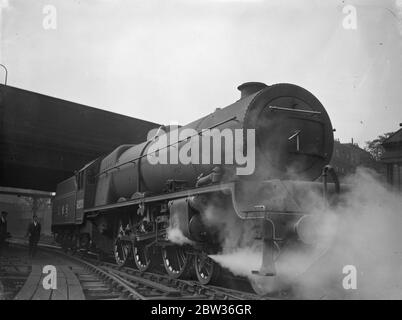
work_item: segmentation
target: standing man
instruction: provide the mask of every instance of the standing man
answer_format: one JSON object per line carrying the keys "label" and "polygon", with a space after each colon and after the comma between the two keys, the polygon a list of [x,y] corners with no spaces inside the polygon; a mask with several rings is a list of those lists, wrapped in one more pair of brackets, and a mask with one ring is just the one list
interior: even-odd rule
{"label": "standing man", "polygon": [[4,251],[5,241],[7,237],[7,217],[8,213],[6,211],[2,211],[1,213],[0,222],[0,257],[2,254],[3,249]]}
{"label": "standing man", "polygon": [[33,222],[30,223],[28,228],[27,235],[28,237],[29,235],[29,256],[33,258],[36,254],[37,244],[40,238],[41,228],[38,218],[35,214],[33,217]]}

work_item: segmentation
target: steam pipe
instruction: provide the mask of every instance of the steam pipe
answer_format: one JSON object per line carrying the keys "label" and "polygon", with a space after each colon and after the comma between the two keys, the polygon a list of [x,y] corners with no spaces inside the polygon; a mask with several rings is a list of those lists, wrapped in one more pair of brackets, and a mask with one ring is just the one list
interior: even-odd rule
{"label": "steam pipe", "polygon": [[0,65],[0,66],[4,68],[5,72],[5,80],[4,85],[7,85],[8,71],[5,65],[1,64]]}
{"label": "steam pipe", "polygon": [[335,185],[335,191],[338,195],[340,192],[340,186],[338,177],[333,167],[329,165],[326,165],[323,169],[322,173],[323,181],[323,197],[325,202],[327,202],[328,186],[328,175],[329,173]]}

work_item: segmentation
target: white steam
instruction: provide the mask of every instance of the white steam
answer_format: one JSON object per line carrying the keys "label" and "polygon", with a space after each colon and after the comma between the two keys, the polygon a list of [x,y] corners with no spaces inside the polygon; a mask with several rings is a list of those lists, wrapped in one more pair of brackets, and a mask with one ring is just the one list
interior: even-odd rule
{"label": "white steam", "polygon": [[[312,208],[313,214],[325,217],[325,223],[321,225],[320,234],[325,241],[319,243],[313,251],[287,250],[282,253],[276,263],[278,281],[267,281],[268,289],[275,290],[284,285],[291,285],[296,298],[302,298],[313,299],[326,298],[391,299],[402,299],[402,196],[390,190],[378,180],[374,173],[365,169],[358,169],[356,173],[345,181],[349,188],[341,197],[339,204],[335,208],[327,209],[320,207]],[[238,246],[224,249],[222,254],[211,256],[214,260],[230,270],[237,275],[252,277],[251,271],[260,269],[261,263],[261,246],[256,242],[250,243],[253,234],[244,234],[245,243],[238,239]],[[342,284],[344,277],[343,268],[348,265],[356,266],[357,273],[357,289],[345,290]],[[222,226],[222,235],[235,237],[239,227],[233,228],[232,224],[225,221]],[[242,230],[247,232],[247,228]]]}
{"label": "white steam", "polygon": [[234,275],[247,277],[251,276],[251,271],[255,270],[259,270],[262,262],[262,258],[261,251],[256,248],[245,247],[247,248],[239,248],[232,251],[223,254],[213,255],[208,256],[224,267],[232,271]]}
{"label": "white steam", "polygon": [[167,232],[168,240],[169,240],[174,243],[180,245],[188,244],[192,244],[192,241],[185,236],[179,228],[168,228]]}

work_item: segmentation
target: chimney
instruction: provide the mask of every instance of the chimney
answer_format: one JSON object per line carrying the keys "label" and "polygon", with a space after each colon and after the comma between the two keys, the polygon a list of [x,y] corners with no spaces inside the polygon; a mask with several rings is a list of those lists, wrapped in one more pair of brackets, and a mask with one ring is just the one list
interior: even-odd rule
{"label": "chimney", "polygon": [[237,88],[241,93],[241,99],[242,99],[263,89],[267,87],[267,85],[263,83],[259,82],[247,82],[242,84]]}

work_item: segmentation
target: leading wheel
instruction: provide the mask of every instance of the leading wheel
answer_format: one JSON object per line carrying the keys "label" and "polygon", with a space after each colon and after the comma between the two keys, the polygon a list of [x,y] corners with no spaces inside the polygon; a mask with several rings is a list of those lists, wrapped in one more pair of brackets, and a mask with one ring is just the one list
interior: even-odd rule
{"label": "leading wheel", "polygon": [[190,273],[191,257],[186,251],[184,247],[173,245],[169,246],[162,247],[162,254],[163,264],[168,275],[173,278],[185,278],[189,277]]}
{"label": "leading wheel", "polygon": [[209,257],[204,253],[203,253],[196,255],[194,261],[195,272],[198,280],[201,284],[205,285],[216,282],[219,277],[220,272],[220,268],[218,264],[216,263]]}
{"label": "leading wheel", "polygon": [[132,252],[132,246],[131,242],[125,241],[119,240],[121,239],[116,239],[114,247],[114,255],[116,263],[120,266],[122,266],[126,265]]}

